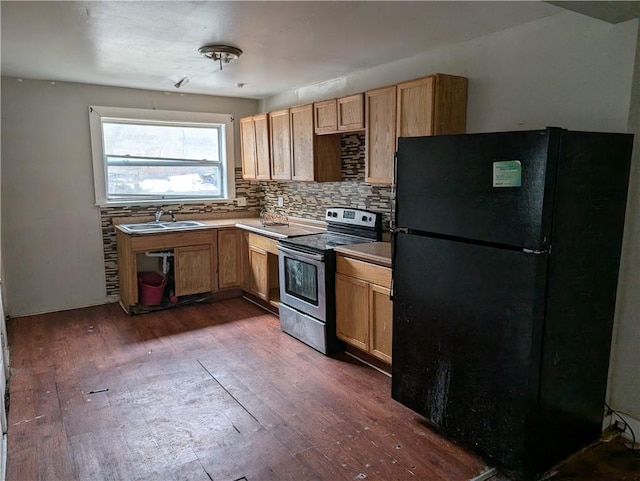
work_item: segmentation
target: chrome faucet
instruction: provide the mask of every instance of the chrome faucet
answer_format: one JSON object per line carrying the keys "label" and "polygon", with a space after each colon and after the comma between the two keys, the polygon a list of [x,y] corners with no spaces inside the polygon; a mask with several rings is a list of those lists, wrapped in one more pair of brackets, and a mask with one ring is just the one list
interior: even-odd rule
{"label": "chrome faucet", "polygon": [[154,213],[155,218],[155,222],[159,222],[161,217],[164,213],[164,212],[161,208]]}
{"label": "chrome faucet", "polygon": [[172,210],[168,211],[169,212],[167,213],[171,216],[172,222],[176,222],[177,220]]}

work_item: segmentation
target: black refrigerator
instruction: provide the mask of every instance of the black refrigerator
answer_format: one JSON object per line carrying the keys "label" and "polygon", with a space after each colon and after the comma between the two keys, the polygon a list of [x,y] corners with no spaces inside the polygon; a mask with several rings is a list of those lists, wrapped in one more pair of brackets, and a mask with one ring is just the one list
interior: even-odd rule
{"label": "black refrigerator", "polygon": [[550,128],[544,130],[402,138],[398,142],[393,240],[393,332],[392,397],[426,418],[427,423],[516,477],[530,480],[573,452],[597,440],[601,433],[633,136],[629,134],[579,132]]}

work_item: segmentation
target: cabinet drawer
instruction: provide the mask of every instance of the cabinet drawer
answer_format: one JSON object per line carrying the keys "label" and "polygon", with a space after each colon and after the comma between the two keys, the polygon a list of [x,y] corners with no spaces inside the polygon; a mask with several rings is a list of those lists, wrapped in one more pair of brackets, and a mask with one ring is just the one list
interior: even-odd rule
{"label": "cabinet drawer", "polygon": [[178,247],[197,245],[210,244],[214,243],[216,234],[214,230],[204,229],[206,230],[176,232],[135,236],[131,236],[130,247],[133,252],[141,252],[157,250],[169,250]]}
{"label": "cabinet drawer", "polygon": [[249,233],[248,243],[250,247],[251,246],[260,248],[268,252],[273,254],[278,255],[277,245],[277,241],[268,237],[253,233]]}
{"label": "cabinet drawer", "polygon": [[358,260],[338,255],[336,269],[338,273],[364,280],[390,289],[391,283],[391,269],[386,267],[379,266]]}

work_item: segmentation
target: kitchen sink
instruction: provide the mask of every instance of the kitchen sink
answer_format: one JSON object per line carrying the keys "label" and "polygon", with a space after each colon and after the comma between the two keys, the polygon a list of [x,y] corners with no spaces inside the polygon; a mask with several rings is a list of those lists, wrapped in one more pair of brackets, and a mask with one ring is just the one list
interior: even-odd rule
{"label": "kitchen sink", "polygon": [[153,232],[164,231],[197,227],[201,227],[206,224],[196,221],[177,221],[175,222],[152,222],[129,224],[121,224],[120,227],[124,230],[131,233]]}
{"label": "kitchen sink", "polygon": [[171,228],[192,227],[198,227],[206,225],[202,223],[197,221],[177,221],[175,222],[160,222],[160,224],[166,228]]}
{"label": "kitchen sink", "polygon": [[140,224],[122,224],[121,227],[127,230],[132,231],[137,231],[135,232],[141,231],[164,230],[165,228],[163,225],[154,223],[144,223]]}

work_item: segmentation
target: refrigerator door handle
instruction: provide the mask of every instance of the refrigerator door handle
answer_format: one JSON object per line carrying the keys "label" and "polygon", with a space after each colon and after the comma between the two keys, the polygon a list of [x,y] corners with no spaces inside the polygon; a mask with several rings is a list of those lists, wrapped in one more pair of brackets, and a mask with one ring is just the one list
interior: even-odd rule
{"label": "refrigerator door handle", "polygon": [[390,216],[390,228],[392,232],[397,225],[397,218],[396,205],[397,197],[396,193],[397,165],[397,152],[394,152],[393,167],[393,177],[391,185],[391,201],[390,205],[391,209]]}
{"label": "refrigerator door handle", "polygon": [[392,236],[391,243],[391,269],[392,273],[389,298],[391,302],[394,300],[394,296],[395,274],[394,276],[395,268],[395,263],[397,236],[398,233],[408,233],[408,228],[399,228],[392,225],[390,231]]}
{"label": "refrigerator door handle", "polygon": [[546,254],[550,254],[551,252],[551,248],[544,250],[535,250],[524,248],[522,250],[524,253],[538,255]]}

